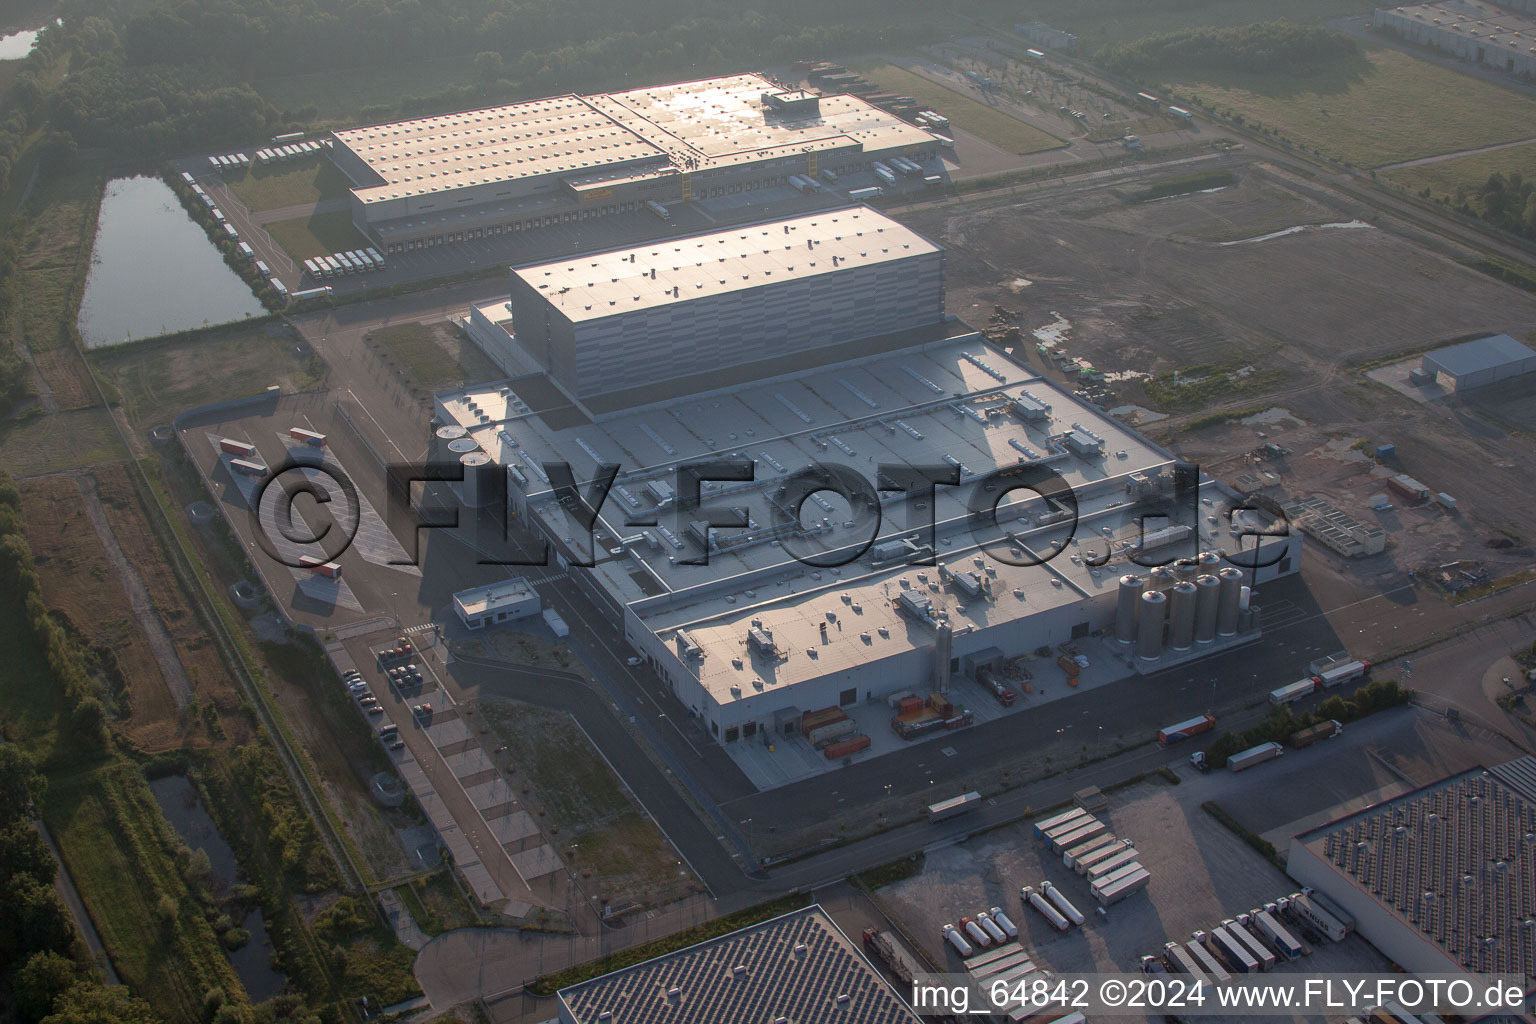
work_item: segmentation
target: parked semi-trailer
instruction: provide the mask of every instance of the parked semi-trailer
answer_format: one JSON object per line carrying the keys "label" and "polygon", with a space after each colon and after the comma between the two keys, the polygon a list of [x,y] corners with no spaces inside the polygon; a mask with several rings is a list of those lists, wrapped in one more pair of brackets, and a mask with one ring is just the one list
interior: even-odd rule
{"label": "parked semi-trailer", "polygon": [[264,476],[267,472],[267,467],[263,464],[250,459],[240,458],[234,458],[229,461],[231,469],[242,474],[252,476]]}
{"label": "parked semi-trailer", "polygon": [[976,914],[975,921],[995,943],[1003,943],[1007,941],[1008,937],[1004,930],[996,923],[992,921],[989,914],[983,912]]}
{"label": "parked semi-trailer", "polygon": [[1066,917],[1032,886],[1023,886],[1020,891],[1021,900],[1026,904],[1033,907],[1037,911],[1057,930],[1063,932],[1068,930],[1070,925]]}
{"label": "parked semi-trailer", "polygon": [[1267,911],[1260,911],[1252,916],[1253,928],[1260,936],[1267,940],[1274,949],[1288,960],[1298,960],[1303,954],[1303,948],[1297,938]]}
{"label": "parked semi-trailer", "polygon": [[1081,857],[1105,846],[1118,845],[1118,841],[1113,833],[1105,832],[1083,843],[1068,849],[1062,854],[1064,867],[1075,870],[1078,861]]}
{"label": "parked semi-trailer", "polygon": [[286,303],[289,298],[289,291],[282,281],[275,278],[271,280],[271,284],[279,299]]}
{"label": "parked semi-trailer", "polygon": [[977,946],[984,949],[992,945],[993,939],[976,921],[968,917],[963,917],[959,923],[964,929],[970,940]]}
{"label": "parked semi-trailer", "polygon": [[961,957],[968,957],[973,954],[974,949],[956,927],[952,924],[944,924],[943,929],[943,936]]}
{"label": "parked semi-trailer", "polygon": [[241,458],[252,459],[256,453],[256,447],[250,443],[230,438],[221,438],[219,442],[220,449],[224,452]]}
{"label": "parked semi-trailer", "polygon": [[382,269],[385,267],[385,260],[376,248],[370,248],[366,250],[369,255],[374,261],[377,268]]}
{"label": "parked semi-trailer", "polygon": [[1150,872],[1139,868],[1131,874],[1120,878],[1108,885],[1093,885],[1090,890],[1100,906],[1107,907],[1144,889],[1150,880]]}
{"label": "parked semi-trailer", "polygon": [[1232,935],[1223,927],[1217,927],[1209,933],[1208,948],[1220,958],[1231,971],[1241,973],[1258,973],[1259,963],[1245,945]]}
{"label": "parked semi-trailer", "polygon": [[647,208],[656,216],[664,221],[670,220],[670,214],[666,207],[653,200],[647,202]]}
{"label": "parked semi-trailer", "polygon": [[331,289],[328,285],[319,287],[300,290],[292,293],[292,297],[294,301],[300,301],[317,298],[322,298],[331,295]]}
{"label": "parked semi-trailer", "polygon": [[1174,971],[1188,975],[1198,982],[1207,982],[1206,975],[1201,965],[1190,952],[1177,942],[1167,942],[1164,947],[1164,959]]}
{"label": "parked semi-trailer", "polygon": [[327,439],[326,435],[295,426],[289,429],[290,438],[311,447],[322,448],[326,446]]}
{"label": "parked semi-trailer", "polygon": [[1060,854],[1064,851],[1107,831],[1107,827],[1103,822],[1096,820],[1091,820],[1081,827],[1051,838],[1051,848],[1053,852]]}
{"label": "parked semi-trailer", "polygon": [[1364,677],[1368,673],[1371,666],[1368,661],[1360,660],[1353,660],[1341,664],[1337,664],[1325,669],[1312,678],[1323,688],[1333,688]]}
{"label": "parked semi-trailer", "polygon": [[1289,737],[1288,742],[1293,748],[1301,749],[1323,740],[1333,737],[1342,731],[1342,725],[1335,720],[1323,721],[1298,731]]}
{"label": "parked semi-trailer", "polygon": [[1338,942],[1344,939],[1348,932],[1347,926],[1331,911],[1321,906],[1315,896],[1302,893],[1291,897],[1289,905],[1290,912],[1310,925],[1330,941]]}
{"label": "parked semi-trailer", "polygon": [[1069,810],[1035,822],[1032,827],[1036,839],[1044,839],[1046,832],[1077,819],[1087,817],[1087,812],[1077,806]]}
{"label": "parked semi-trailer", "polygon": [[883,164],[877,163],[874,168],[877,177],[887,186],[894,186],[897,180],[896,174],[888,167]]}
{"label": "parked semi-trailer", "polygon": [[973,791],[929,806],[927,810],[928,820],[932,822],[940,821],[954,816],[979,806],[982,800],[978,792]]}
{"label": "parked semi-trailer", "polygon": [[863,941],[866,948],[878,960],[904,985],[910,985],[921,970],[912,956],[890,933],[872,928],[866,928],[863,933]]}
{"label": "parked semi-trailer", "polygon": [[300,567],[309,569],[317,574],[338,580],[342,574],[342,567],[337,563],[327,561],[321,558],[305,555],[301,555],[299,559]]}
{"label": "parked semi-trailer", "polygon": [[1228,758],[1226,767],[1235,772],[1242,771],[1261,763],[1277,758],[1283,754],[1284,749],[1279,743],[1269,742],[1245,750]]}
{"label": "parked semi-trailer", "polygon": [[1096,822],[1096,818],[1084,811],[1080,816],[1046,829],[1043,835],[1043,839],[1046,845],[1051,845],[1058,839],[1067,836]]}
{"label": "parked semi-trailer", "polygon": [[1001,907],[993,907],[988,911],[991,918],[1005,933],[1011,939],[1016,939],[1018,935],[1018,930],[1016,926],[1006,914]]}
{"label": "parked semi-trailer", "polygon": [[1116,856],[1125,850],[1131,848],[1131,844],[1123,839],[1091,851],[1075,858],[1073,870],[1080,875],[1085,875],[1090,868],[1105,860]]}
{"label": "parked semi-trailer", "polygon": [[1058,888],[1048,881],[1042,881],[1040,888],[1049,900],[1053,903],[1063,916],[1075,925],[1082,925],[1085,919],[1083,915]]}
{"label": "parked semi-trailer", "polygon": [[1210,730],[1214,727],[1216,720],[1214,716],[1207,714],[1160,729],[1158,739],[1161,744],[1166,745],[1177,742]]}
{"label": "parked semi-trailer", "polygon": [[1270,971],[1277,961],[1275,953],[1269,949],[1266,944],[1261,942],[1239,922],[1233,919],[1224,919],[1220,925],[1231,935],[1246,946],[1259,965],[1261,971]]}
{"label": "parked semi-trailer", "polygon": [[1310,677],[1272,691],[1269,696],[1269,702],[1274,705],[1280,705],[1300,700],[1312,695],[1316,692],[1318,684],[1315,678]]}
{"label": "parked semi-trailer", "polygon": [[1130,864],[1135,863],[1139,860],[1139,852],[1133,847],[1126,847],[1088,866],[1085,873],[1090,882],[1095,882]]}
{"label": "parked semi-trailer", "polygon": [[1186,943],[1184,948],[1195,958],[1207,975],[1217,982],[1224,982],[1230,980],[1230,975],[1211,952],[1206,948],[1202,940],[1205,933],[1196,931],[1193,936],[1193,941]]}
{"label": "parked semi-trailer", "polygon": [[272,273],[268,265],[263,261],[259,260],[255,262],[255,268],[262,277],[268,279],[272,278]]}
{"label": "parked semi-trailer", "polygon": [[850,190],[848,193],[849,198],[855,201],[863,201],[876,198],[883,194],[883,189],[878,186]]}

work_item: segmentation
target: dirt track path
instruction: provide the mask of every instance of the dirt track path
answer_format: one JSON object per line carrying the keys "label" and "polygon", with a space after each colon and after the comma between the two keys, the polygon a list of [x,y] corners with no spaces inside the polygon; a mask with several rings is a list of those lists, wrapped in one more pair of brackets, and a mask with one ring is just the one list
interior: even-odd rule
{"label": "dirt track path", "polygon": [[1467,156],[1522,146],[1536,142],[1536,137],[1517,140],[1424,157],[1378,166],[1375,171],[1388,171],[1432,164]]}
{"label": "dirt track path", "polygon": [[82,475],[76,478],[87,514],[129,601],[130,606],[143,631],[147,642],[161,670],[167,687],[180,710],[185,709],[193,694],[190,682],[175,650],[174,644],[154,608],[142,579],[138,572],[126,558],[107,521],[100,499],[95,478],[89,475]]}

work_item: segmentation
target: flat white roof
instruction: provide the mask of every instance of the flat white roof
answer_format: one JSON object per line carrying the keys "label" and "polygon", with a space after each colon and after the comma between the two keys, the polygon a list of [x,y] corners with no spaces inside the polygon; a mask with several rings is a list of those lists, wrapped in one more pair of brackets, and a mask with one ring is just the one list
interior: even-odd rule
{"label": "flat white roof", "polygon": [[569,95],[530,102],[339,131],[334,135],[381,177],[385,183],[354,190],[364,203],[555,173],[574,173],[646,159],[663,160],[665,152],[622,126],[578,96]]}
{"label": "flat white roof", "polygon": [[577,186],[721,167],[842,148],[880,151],[933,143],[931,135],[853,96],[822,96],[818,112],[790,116],[763,109],[762,94],[782,90],[757,74],[745,74],[587,97],[567,95],[462,112],[336,131],[333,135],[380,177],[383,183],[353,189],[364,204],[550,174],[560,174]]}
{"label": "flat white roof", "polygon": [[909,228],[869,208],[855,207],[688,237],[661,240],[634,247],[564,259],[515,269],[514,274],[574,322],[589,321],[652,307],[875,265],[940,251],[939,247]]}
{"label": "flat white roof", "polygon": [[503,581],[455,593],[452,599],[466,618],[475,618],[507,606],[520,604],[531,598],[537,598],[537,594],[527,579],[522,577],[514,577]]}

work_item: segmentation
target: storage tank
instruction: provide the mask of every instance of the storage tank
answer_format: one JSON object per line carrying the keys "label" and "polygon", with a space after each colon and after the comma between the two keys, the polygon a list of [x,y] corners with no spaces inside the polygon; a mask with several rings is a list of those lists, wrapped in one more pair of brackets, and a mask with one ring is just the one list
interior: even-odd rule
{"label": "storage tank", "polygon": [[1220,586],[1218,600],[1217,623],[1217,636],[1231,636],[1237,634],[1238,628],[1243,572],[1233,567],[1225,567],[1218,574]]}
{"label": "storage tank", "polygon": [[1199,554],[1197,561],[1200,573],[1215,575],[1220,570],[1222,558],[1218,553],[1211,551],[1206,551]]}
{"label": "storage tank", "polygon": [[1167,596],[1159,591],[1149,591],[1141,595],[1138,628],[1137,653],[1139,658],[1149,661],[1157,660],[1162,652],[1162,638],[1167,602]]}
{"label": "storage tank", "polygon": [[1197,643],[1204,644],[1212,643],[1216,637],[1218,599],[1220,588],[1220,581],[1216,575],[1206,574],[1198,577],[1195,582],[1197,590],[1196,625],[1195,636]]}
{"label": "storage tank", "polygon": [[1175,580],[1180,582],[1191,581],[1202,571],[1197,560],[1190,558],[1180,558],[1173,564],[1172,569]]}
{"label": "storage tank", "polygon": [[1249,611],[1250,616],[1249,623],[1249,629],[1258,631],[1261,627],[1260,607],[1257,605],[1251,605]]}
{"label": "storage tank", "polygon": [[495,496],[493,475],[497,468],[488,455],[477,451],[462,455],[459,460],[463,473],[463,481],[460,486],[461,498],[465,506],[471,508],[480,508],[491,504]]}
{"label": "storage tank", "polygon": [[1127,574],[1120,577],[1117,602],[1115,633],[1116,640],[1123,645],[1130,645],[1136,641],[1137,606],[1144,588],[1144,579],[1134,574]]}
{"label": "storage tank", "polygon": [[1192,582],[1181,581],[1172,588],[1168,612],[1170,626],[1169,643],[1171,650],[1184,651],[1193,647],[1198,589]]}
{"label": "storage tank", "polygon": [[1165,591],[1171,587],[1175,581],[1172,571],[1168,566],[1159,566],[1149,571],[1146,589],[1150,591]]}

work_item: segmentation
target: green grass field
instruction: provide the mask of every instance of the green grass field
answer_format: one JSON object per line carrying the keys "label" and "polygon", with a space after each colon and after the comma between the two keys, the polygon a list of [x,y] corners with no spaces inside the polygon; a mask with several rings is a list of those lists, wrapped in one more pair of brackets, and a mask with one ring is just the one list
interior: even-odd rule
{"label": "green grass field", "polygon": [[[49,778],[43,816],[58,841],[64,860],[119,974],[137,995],[149,1001],[161,1018],[173,1024],[195,1024],[203,1019],[202,996],[213,985],[234,993],[243,991],[199,903],[188,890],[166,848],[171,831],[137,767],[115,764]],[[160,914],[161,898],[169,899],[176,912],[169,919]]]}
{"label": "green grass field", "polygon": [[321,120],[345,119],[368,107],[382,105],[394,106],[406,98],[432,95],[452,87],[471,84],[474,80],[473,64],[467,59],[455,58],[332,71],[259,80],[250,83],[257,92],[280,110],[295,111],[313,103]]}
{"label": "green grass field", "polygon": [[1240,26],[1281,18],[1298,23],[1318,23],[1346,14],[1370,12],[1374,5],[1368,0],[1292,0],[1281,6],[1262,0],[1111,0],[1087,4],[1071,0],[1050,0],[1031,6],[1029,20],[1040,20],[1078,35],[1080,52],[1090,55],[1104,44],[1129,41],[1153,34],[1206,26]]}
{"label": "green grass field", "polygon": [[1360,57],[1313,76],[1266,75],[1210,77],[1183,81],[1173,86],[1181,95],[1194,97],[1219,112],[1229,110],[1272,127],[1301,144],[1361,168],[1531,137],[1536,120],[1536,100],[1393,50],[1367,48]]}
{"label": "green grass field", "polygon": [[496,376],[496,368],[473,343],[455,334],[450,338],[443,337],[439,328],[419,323],[410,323],[380,329],[369,334],[369,340],[383,349],[398,363],[415,386],[432,389],[461,384],[470,380],[484,380]]}
{"label": "green grass field", "polygon": [[226,180],[230,189],[248,209],[259,212],[293,205],[313,203],[346,196],[350,183],[344,174],[329,160],[315,155],[297,165],[285,164],[257,167]]}
{"label": "green grass field", "polygon": [[297,262],[308,258],[366,247],[373,244],[354,227],[349,211],[338,211],[266,224],[265,228],[271,236]]}
{"label": "green grass field", "polygon": [[949,118],[953,126],[979,136],[1008,151],[1019,154],[1028,154],[1066,146],[1066,142],[998,110],[969,98],[917,74],[891,64],[882,63],[857,67],[859,71],[886,91],[913,97],[925,108],[937,110]]}
{"label": "green grass field", "polygon": [[97,463],[127,458],[105,408],[98,408],[63,412],[50,416],[36,416],[0,426],[0,465],[13,475],[19,477],[84,468]]}
{"label": "green grass field", "polygon": [[1504,149],[1458,157],[1434,163],[1383,172],[1389,180],[1417,192],[1428,186],[1434,196],[1450,195],[1454,197],[1458,186],[1476,187],[1484,184],[1493,173],[1508,174],[1518,172],[1528,180],[1536,179],[1536,142]]}
{"label": "green grass field", "polygon": [[[279,384],[285,393],[312,389],[323,379],[326,367],[306,346],[301,353],[288,329],[271,325],[240,325],[197,332],[191,336],[112,347],[93,351],[88,358],[105,384],[110,386],[130,423],[139,428],[170,421],[176,414],[196,406],[258,394],[271,384]],[[215,365],[218,373],[206,372]]]}

